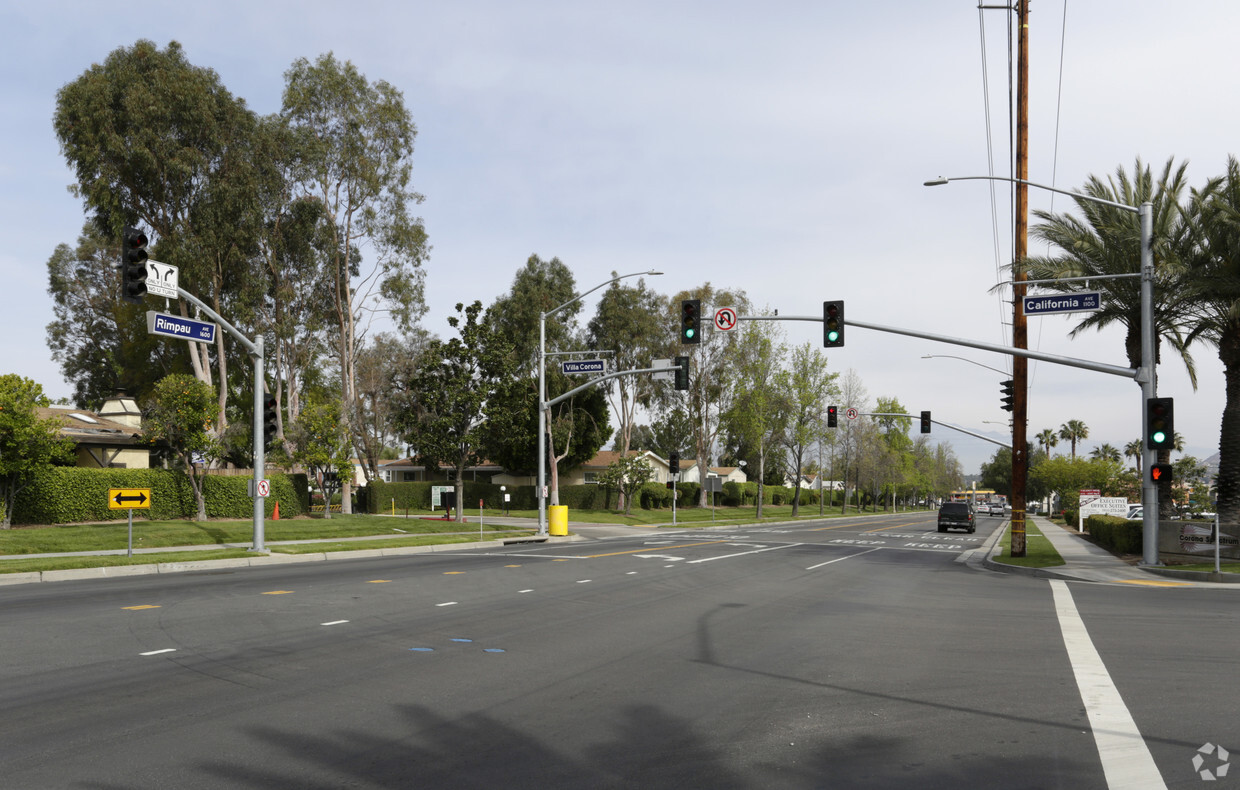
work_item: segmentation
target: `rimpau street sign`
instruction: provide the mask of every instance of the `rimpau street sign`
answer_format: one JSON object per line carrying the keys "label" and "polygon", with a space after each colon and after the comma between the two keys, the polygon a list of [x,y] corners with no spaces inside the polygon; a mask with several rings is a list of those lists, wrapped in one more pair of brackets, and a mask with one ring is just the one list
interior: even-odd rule
{"label": "rimpau street sign", "polygon": [[1082,292],[1081,293],[1059,294],[1048,296],[1027,296],[1022,298],[1023,311],[1026,316],[1070,312],[1096,311],[1101,309],[1101,292]]}
{"label": "rimpau street sign", "polygon": [[201,343],[214,343],[217,325],[216,324],[148,310],[147,315],[148,334],[184,339]]}

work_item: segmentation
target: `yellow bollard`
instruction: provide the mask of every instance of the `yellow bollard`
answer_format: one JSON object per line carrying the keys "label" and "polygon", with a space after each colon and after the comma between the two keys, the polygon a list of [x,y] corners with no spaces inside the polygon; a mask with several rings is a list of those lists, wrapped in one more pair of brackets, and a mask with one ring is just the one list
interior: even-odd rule
{"label": "yellow bollard", "polygon": [[553,536],[568,536],[568,510],[567,506],[559,505],[553,505],[549,507],[549,534]]}

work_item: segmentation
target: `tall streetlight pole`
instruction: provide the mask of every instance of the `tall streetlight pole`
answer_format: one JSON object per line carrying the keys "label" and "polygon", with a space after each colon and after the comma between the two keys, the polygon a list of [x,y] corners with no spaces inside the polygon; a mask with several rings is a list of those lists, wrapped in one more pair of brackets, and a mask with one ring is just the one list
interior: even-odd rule
{"label": "tall streetlight pole", "polygon": [[547,535],[546,488],[545,480],[547,453],[546,441],[548,408],[545,387],[545,327],[547,318],[579,301],[595,291],[626,278],[645,275],[656,276],[664,274],[658,271],[651,270],[616,276],[548,311],[540,313],[540,340],[538,370],[539,380],[538,421],[538,459],[536,485],[536,493],[538,501],[538,534]]}
{"label": "tall streetlight pole", "polygon": [[[937,186],[960,180],[984,180],[1013,182],[1069,196],[1074,199],[1105,205],[1138,215],[1140,224],[1140,255],[1141,363],[1135,378],[1140,385],[1142,394],[1141,412],[1142,438],[1148,436],[1148,429],[1145,402],[1157,395],[1154,343],[1153,285],[1154,269],[1152,248],[1153,204],[1148,200],[1137,207],[1024,180],[999,176],[972,176],[970,177],[940,178],[925,182],[925,186]],[[1145,443],[1143,458],[1142,501],[1143,505],[1143,542],[1142,565],[1159,565],[1158,540],[1157,491],[1147,472],[1156,460],[1156,452]],[[1015,521],[1017,504],[1014,491],[1013,516]],[[1022,501],[1018,504],[1023,508],[1024,481],[1021,480]],[[1017,298],[1016,309],[1023,314],[1023,307]],[[1017,388],[1018,403],[1021,396],[1021,388]],[[1014,470],[1014,490],[1017,483]]]}

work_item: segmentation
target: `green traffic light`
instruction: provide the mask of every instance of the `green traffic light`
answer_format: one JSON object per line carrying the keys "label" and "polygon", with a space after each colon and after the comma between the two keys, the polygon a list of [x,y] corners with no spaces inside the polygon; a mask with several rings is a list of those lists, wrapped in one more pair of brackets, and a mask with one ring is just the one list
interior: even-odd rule
{"label": "green traffic light", "polygon": [[690,338],[694,337],[696,331],[692,328],[685,328],[685,337]]}
{"label": "green traffic light", "polygon": [[831,342],[837,342],[839,335],[838,331],[830,331],[828,334],[828,340]]}
{"label": "green traffic light", "polygon": [[1155,431],[1152,435],[1152,441],[1156,443],[1163,443],[1166,438],[1166,434],[1162,431]]}

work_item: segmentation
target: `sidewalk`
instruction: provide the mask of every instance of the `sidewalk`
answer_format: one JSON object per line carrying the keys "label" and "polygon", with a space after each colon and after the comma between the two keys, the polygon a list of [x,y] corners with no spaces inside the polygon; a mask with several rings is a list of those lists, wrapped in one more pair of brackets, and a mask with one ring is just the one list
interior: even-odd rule
{"label": "sidewalk", "polygon": [[1024,568],[995,562],[992,558],[1000,553],[999,543],[1007,528],[1006,524],[986,548],[986,555],[983,563],[988,569],[1037,577],[1106,583],[1118,583],[1165,587],[1202,587],[1240,589],[1240,584],[1209,581],[1207,575],[1163,569],[1154,569],[1130,565],[1106,550],[1094,544],[1075,531],[1070,531],[1044,518],[1032,516],[1028,519],[1037,527],[1065,561],[1065,565],[1048,568]]}

